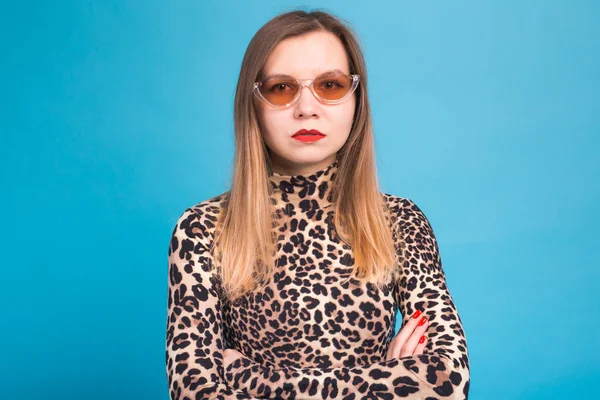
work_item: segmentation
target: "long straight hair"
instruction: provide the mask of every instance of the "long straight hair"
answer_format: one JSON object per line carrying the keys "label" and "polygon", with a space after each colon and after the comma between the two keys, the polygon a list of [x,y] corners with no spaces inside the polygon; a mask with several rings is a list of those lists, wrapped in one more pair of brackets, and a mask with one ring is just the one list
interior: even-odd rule
{"label": "long straight hair", "polygon": [[347,141],[337,153],[338,167],[334,184],[331,190],[335,226],[341,240],[352,247],[355,262],[352,277],[364,283],[370,282],[380,288],[390,281],[397,261],[389,213],[378,184],[375,159],[371,115],[367,92],[367,73],[363,53],[355,33],[337,17],[322,11],[308,12],[297,10],[278,15],[260,28],[250,42],[244,55],[235,95],[234,110],[235,154],[232,184],[223,201],[217,224],[212,248],[214,259],[221,276],[224,292],[229,300],[234,300],[251,290],[263,287],[273,272],[275,261],[278,218],[269,197],[273,194],[268,178],[272,172],[270,157],[259,127],[252,90],[254,81],[262,79],[267,58],[276,45],[286,39],[317,31],[330,32],[340,39],[347,53],[351,74],[360,74],[361,81],[356,91],[357,100],[353,124]]}

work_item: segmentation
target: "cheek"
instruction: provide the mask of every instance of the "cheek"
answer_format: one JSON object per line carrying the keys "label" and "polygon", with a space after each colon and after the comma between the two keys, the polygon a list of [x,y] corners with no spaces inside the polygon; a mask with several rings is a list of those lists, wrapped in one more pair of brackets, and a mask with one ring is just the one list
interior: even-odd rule
{"label": "cheek", "polygon": [[284,110],[270,109],[266,109],[260,112],[262,121],[262,125],[272,134],[278,132],[284,131],[290,126],[290,122],[294,120],[293,115],[293,111],[290,109]]}
{"label": "cheek", "polygon": [[356,100],[354,98],[343,103],[343,107],[340,107],[339,111],[336,116],[337,121],[339,126],[343,126],[349,129],[352,124],[354,116],[356,104]]}
{"label": "cheek", "polygon": [[269,114],[269,110],[266,110],[263,106],[259,106],[256,108],[257,120],[258,118],[259,127],[264,136],[268,136],[268,131],[270,131],[271,122],[272,118]]}
{"label": "cheek", "polygon": [[283,134],[289,129],[291,117],[284,111],[290,111],[288,110],[259,109],[257,112],[259,123],[262,135],[267,144],[273,144],[282,139],[281,136]]}

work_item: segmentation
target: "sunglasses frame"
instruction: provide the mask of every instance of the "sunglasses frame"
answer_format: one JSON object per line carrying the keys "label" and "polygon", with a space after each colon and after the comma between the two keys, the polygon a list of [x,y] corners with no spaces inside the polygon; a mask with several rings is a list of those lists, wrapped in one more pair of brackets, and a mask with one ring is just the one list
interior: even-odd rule
{"label": "sunglasses frame", "polygon": [[[342,76],[350,77],[352,80],[351,87],[348,92],[342,98],[335,100],[328,100],[321,97],[317,94],[313,84],[313,81],[320,78],[306,79],[289,79],[298,83],[299,89],[293,99],[289,103],[282,105],[276,105],[269,102],[261,93],[260,88],[263,84],[264,81],[255,82],[252,90],[259,100],[272,107],[281,109],[286,108],[294,104],[299,99],[302,94],[304,87],[308,87],[317,100],[327,105],[332,105],[339,104],[346,100],[349,96],[353,94],[357,88],[361,77],[357,74],[342,74]],[[323,79],[327,79],[329,77],[322,77]],[[340,76],[339,74],[334,76]]]}

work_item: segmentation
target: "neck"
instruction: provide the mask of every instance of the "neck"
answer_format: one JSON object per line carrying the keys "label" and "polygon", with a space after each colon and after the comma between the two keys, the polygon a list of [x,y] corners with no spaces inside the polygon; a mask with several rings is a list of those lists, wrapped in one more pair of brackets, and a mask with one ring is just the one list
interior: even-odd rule
{"label": "neck", "polygon": [[314,207],[314,201],[321,209],[331,205],[331,192],[338,165],[337,159],[324,168],[310,174],[302,174],[290,175],[274,172],[269,176],[269,180],[273,189],[273,196],[277,202],[285,207],[289,203],[296,205],[300,205],[300,203],[306,201],[300,207]]}

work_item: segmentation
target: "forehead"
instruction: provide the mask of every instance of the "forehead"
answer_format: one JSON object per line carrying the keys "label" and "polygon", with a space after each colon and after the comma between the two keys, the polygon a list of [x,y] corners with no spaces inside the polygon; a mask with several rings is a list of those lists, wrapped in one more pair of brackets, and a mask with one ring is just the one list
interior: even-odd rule
{"label": "forehead", "polygon": [[286,39],[279,43],[272,51],[268,58],[264,68],[264,76],[279,74],[289,75],[298,78],[311,78],[329,70],[337,69],[349,75],[349,62],[346,52],[342,43],[336,36],[329,32],[318,32],[313,32],[300,36]]}

